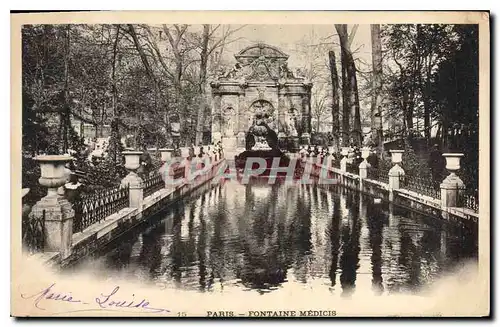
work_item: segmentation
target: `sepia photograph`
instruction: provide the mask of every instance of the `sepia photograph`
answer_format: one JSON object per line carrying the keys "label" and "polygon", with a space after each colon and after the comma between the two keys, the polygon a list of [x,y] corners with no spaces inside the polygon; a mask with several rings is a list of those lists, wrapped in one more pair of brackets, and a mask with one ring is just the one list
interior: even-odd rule
{"label": "sepia photograph", "polygon": [[12,138],[11,315],[18,317],[43,317],[86,316],[251,318],[352,317],[485,317],[490,315],[490,232],[489,173],[490,61],[488,12],[263,12],[198,12],[192,13],[153,12],[94,12],[11,14],[12,39],[11,130]]}

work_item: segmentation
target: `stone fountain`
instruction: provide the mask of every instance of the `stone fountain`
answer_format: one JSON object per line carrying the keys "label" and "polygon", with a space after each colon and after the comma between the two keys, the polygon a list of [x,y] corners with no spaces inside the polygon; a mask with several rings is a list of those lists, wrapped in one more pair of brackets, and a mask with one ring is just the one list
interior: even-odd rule
{"label": "stone fountain", "polygon": [[280,158],[280,167],[285,167],[289,165],[290,159],[279,147],[278,137],[277,133],[270,128],[265,121],[267,117],[265,115],[257,114],[255,122],[249,129],[245,137],[245,151],[235,156],[235,167],[242,170],[245,166],[247,159],[253,157],[264,158],[268,164],[267,167],[271,168],[273,160],[276,158]]}

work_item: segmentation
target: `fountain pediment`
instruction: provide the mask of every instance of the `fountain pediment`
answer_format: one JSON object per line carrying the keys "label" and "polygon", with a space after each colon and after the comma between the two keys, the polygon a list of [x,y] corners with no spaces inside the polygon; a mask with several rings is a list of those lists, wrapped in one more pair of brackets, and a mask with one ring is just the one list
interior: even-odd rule
{"label": "fountain pediment", "polygon": [[279,82],[280,84],[291,83],[303,83],[305,79],[299,69],[295,73],[287,66],[288,55],[284,53],[276,47],[261,43],[247,47],[234,56],[237,62],[232,68],[221,68],[218,73],[216,79],[221,82],[227,82],[241,84],[242,82],[255,81],[259,82],[268,81]]}

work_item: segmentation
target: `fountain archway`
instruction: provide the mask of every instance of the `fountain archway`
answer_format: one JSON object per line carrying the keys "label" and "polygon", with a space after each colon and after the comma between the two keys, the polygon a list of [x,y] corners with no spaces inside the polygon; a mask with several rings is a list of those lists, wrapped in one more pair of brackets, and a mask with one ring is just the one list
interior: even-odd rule
{"label": "fountain archway", "polygon": [[262,119],[272,130],[276,130],[276,122],[275,111],[273,105],[269,101],[262,99],[253,101],[248,110],[249,120],[249,126],[255,125],[258,119]]}

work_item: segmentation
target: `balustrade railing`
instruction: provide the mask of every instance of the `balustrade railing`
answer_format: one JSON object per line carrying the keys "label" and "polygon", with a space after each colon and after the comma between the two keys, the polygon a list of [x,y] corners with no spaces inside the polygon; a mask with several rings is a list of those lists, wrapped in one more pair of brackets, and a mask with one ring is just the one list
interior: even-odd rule
{"label": "balustrade railing", "polygon": [[31,254],[37,252],[43,251],[44,247],[44,241],[45,237],[44,232],[45,214],[47,213],[43,210],[41,218],[29,217],[22,221],[22,239],[23,243],[26,248]]}
{"label": "balustrade railing", "polygon": [[333,167],[339,169],[340,169],[340,159],[335,159],[334,161],[333,159],[332,166]]}
{"label": "balustrade railing", "polygon": [[354,175],[359,175],[359,167],[354,164],[347,164],[346,167],[346,171],[349,173],[356,174]]}
{"label": "balustrade railing", "polygon": [[403,175],[405,176],[400,176],[399,181],[399,188],[405,189],[419,193],[437,199],[441,199],[441,192],[439,188],[433,183],[431,178],[424,178],[416,176],[408,175]]}
{"label": "balustrade railing", "polygon": [[389,183],[389,169],[382,168],[378,168],[370,167],[367,172],[367,178],[370,179],[386,183]]}
{"label": "balustrade railing", "polygon": [[150,195],[163,188],[164,188],[165,184],[162,178],[161,174],[157,173],[150,176],[146,178],[143,182],[143,197],[146,197]]}
{"label": "balustrade railing", "polygon": [[464,196],[463,203],[465,207],[474,211],[477,212],[479,211],[479,197],[477,192],[473,192],[475,193],[465,194]]}
{"label": "balustrade railing", "polygon": [[171,167],[174,181],[175,180],[177,180],[181,178],[185,178],[186,176],[185,168],[183,165],[177,164]]}
{"label": "balustrade railing", "polygon": [[75,216],[73,224],[73,232],[76,233],[84,230],[95,223],[101,222],[103,219],[129,206],[129,187],[122,187],[124,186],[101,190],[85,196],[80,199],[76,200],[73,206],[75,212]]}

